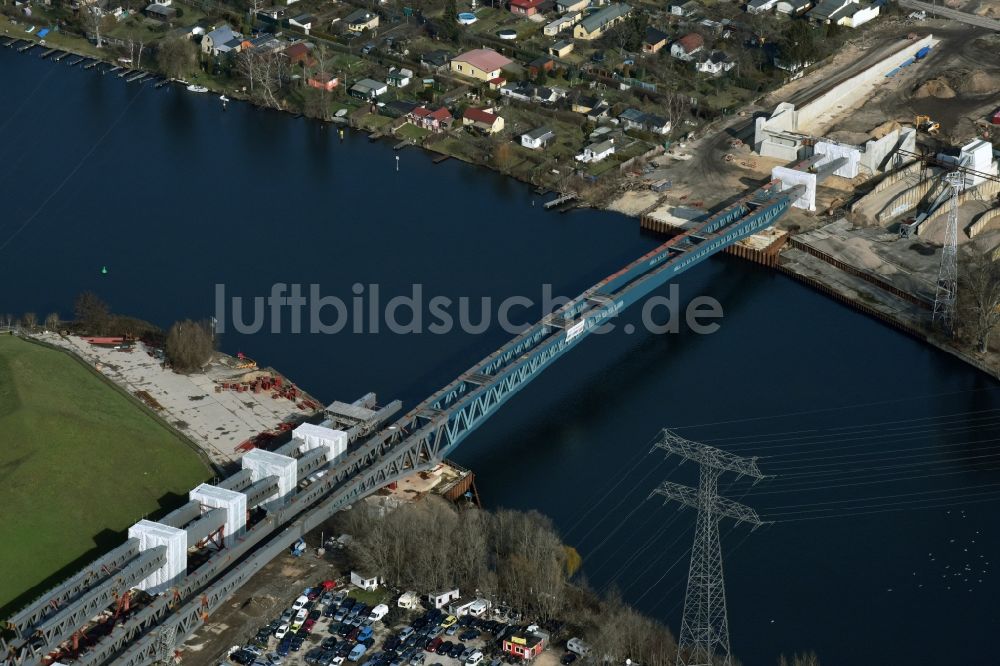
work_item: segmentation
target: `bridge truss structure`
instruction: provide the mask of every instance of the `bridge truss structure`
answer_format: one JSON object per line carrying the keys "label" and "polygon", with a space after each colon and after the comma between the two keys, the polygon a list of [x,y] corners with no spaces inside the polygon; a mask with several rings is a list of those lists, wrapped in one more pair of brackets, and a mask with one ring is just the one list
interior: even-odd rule
{"label": "bridge truss structure", "polygon": [[[195,569],[186,573],[168,592],[160,593],[139,610],[106,627],[74,660],[81,666],[143,666],[172,658],[176,649],[265,564],[337,512],[377,490],[408,475],[433,468],[529,382],[602,325],[667,282],[738,241],[775,223],[803,193],[802,185],[781,189],[781,180],[774,180],[690,227],[593,286],[504,345],[391,424],[387,422],[400,410],[398,401],[374,413],[372,418],[347,430],[351,447],[329,463],[316,448],[297,458],[299,480],[318,471],[327,472],[277,506],[265,504],[279,484],[275,476],[254,480],[246,468],[217,484],[220,488],[246,494],[248,511],[266,506],[265,515],[227,546],[216,551]],[[0,666],[40,666],[65,640],[78,635],[102,608],[112,607],[159,559],[158,549],[140,551],[135,539],[131,539],[42,596],[8,620],[8,636],[0,641]],[[186,530],[201,535],[197,519]]]}

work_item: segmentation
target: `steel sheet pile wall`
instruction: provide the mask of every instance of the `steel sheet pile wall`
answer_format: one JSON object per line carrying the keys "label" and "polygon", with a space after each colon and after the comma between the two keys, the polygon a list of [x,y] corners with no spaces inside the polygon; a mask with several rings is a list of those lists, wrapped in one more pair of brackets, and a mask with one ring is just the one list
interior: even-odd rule
{"label": "steel sheet pile wall", "polygon": [[206,484],[202,484],[189,492],[189,499],[200,502],[204,511],[214,508],[220,508],[225,510],[227,515],[224,531],[224,542],[227,547],[232,545],[233,540],[243,535],[245,531],[247,507],[247,497],[242,493]]}
{"label": "steel sheet pile wall", "polygon": [[276,477],[278,481],[278,492],[267,499],[269,503],[283,504],[296,491],[297,477],[297,459],[260,449],[253,449],[242,457],[242,467],[251,471],[252,482],[257,482],[268,477]]}
{"label": "steel sheet pile wall", "polygon": [[138,588],[155,595],[177,584],[187,574],[187,534],[185,530],[146,520],[142,520],[129,528],[128,536],[139,540],[139,552],[158,546],[166,546],[167,550],[165,563],[137,585]]}
{"label": "steel sheet pile wall", "polygon": [[295,428],[292,433],[293,441],[300,442],[299,451],[303,453],[322,446],[328,447],[327,460],[329,462],[334,460],[346,451],[348,437],[345,431],[330,428],[306,423]]}

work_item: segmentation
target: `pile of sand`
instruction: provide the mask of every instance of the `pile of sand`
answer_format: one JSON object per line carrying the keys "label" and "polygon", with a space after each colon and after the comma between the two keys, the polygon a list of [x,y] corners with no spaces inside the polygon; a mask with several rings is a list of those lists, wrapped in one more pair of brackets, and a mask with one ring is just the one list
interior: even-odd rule
{"label": "pile of sand", "polygon": [[942,99],[955,97],[956,93],[947,82],[942,78],[936,78],[928,81],[918,87],[914,93],[914,97],[921,98],[933,97]]}
{"label": "pile of sand", "polygon": [[894,131],[902,129],[901,125],[895,120],[890,120],[876,127],[869,132],[870,137],[877,140],[882,138]]}
{"label": "pile of sand", "polygon": [[991,74],[979,69],[970,72],[963,76],[958,84],[958,88],[961,93],[968,94],[972,94],[991,93],[1000,90],[1000,75]]}

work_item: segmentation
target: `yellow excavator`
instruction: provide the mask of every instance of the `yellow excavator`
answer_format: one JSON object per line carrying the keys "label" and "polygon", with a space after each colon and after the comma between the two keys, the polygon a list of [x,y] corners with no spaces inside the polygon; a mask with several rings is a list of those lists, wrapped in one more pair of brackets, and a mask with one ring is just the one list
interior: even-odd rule
{"label": "yellow excavator", "polygon": [[938,134],[940,127],[940,123],[932,120],[930,116],[924,115],[917,115],[914,122],[914,127],[919,131],[921,131],[933,136]]}

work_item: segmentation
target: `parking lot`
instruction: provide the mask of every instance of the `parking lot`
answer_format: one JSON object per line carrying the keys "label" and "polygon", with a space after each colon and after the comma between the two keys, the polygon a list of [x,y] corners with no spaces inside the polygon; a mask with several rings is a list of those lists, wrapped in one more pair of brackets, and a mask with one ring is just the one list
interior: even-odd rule
{"label": "parking lot", "polygon": [[[405,610],[396,605],[396,596],[386,591],[347,590],[336,588],[333,581],[322,581],[310,588],[306,588],[282,614],[258,629],[256,636],[244,646],[232,649],[223,663],[241,664],[245,666],[269,666],[273,664],[308,664],[312,666],[500,666],[515,661],[513,657],[502,658],[502,639],[518,628],[500,614],[484,611],[479,618],[468,614],[457,618],[444,610],[428,609]],[[535,661],[555,663],[556,656],[547,652]]]}

